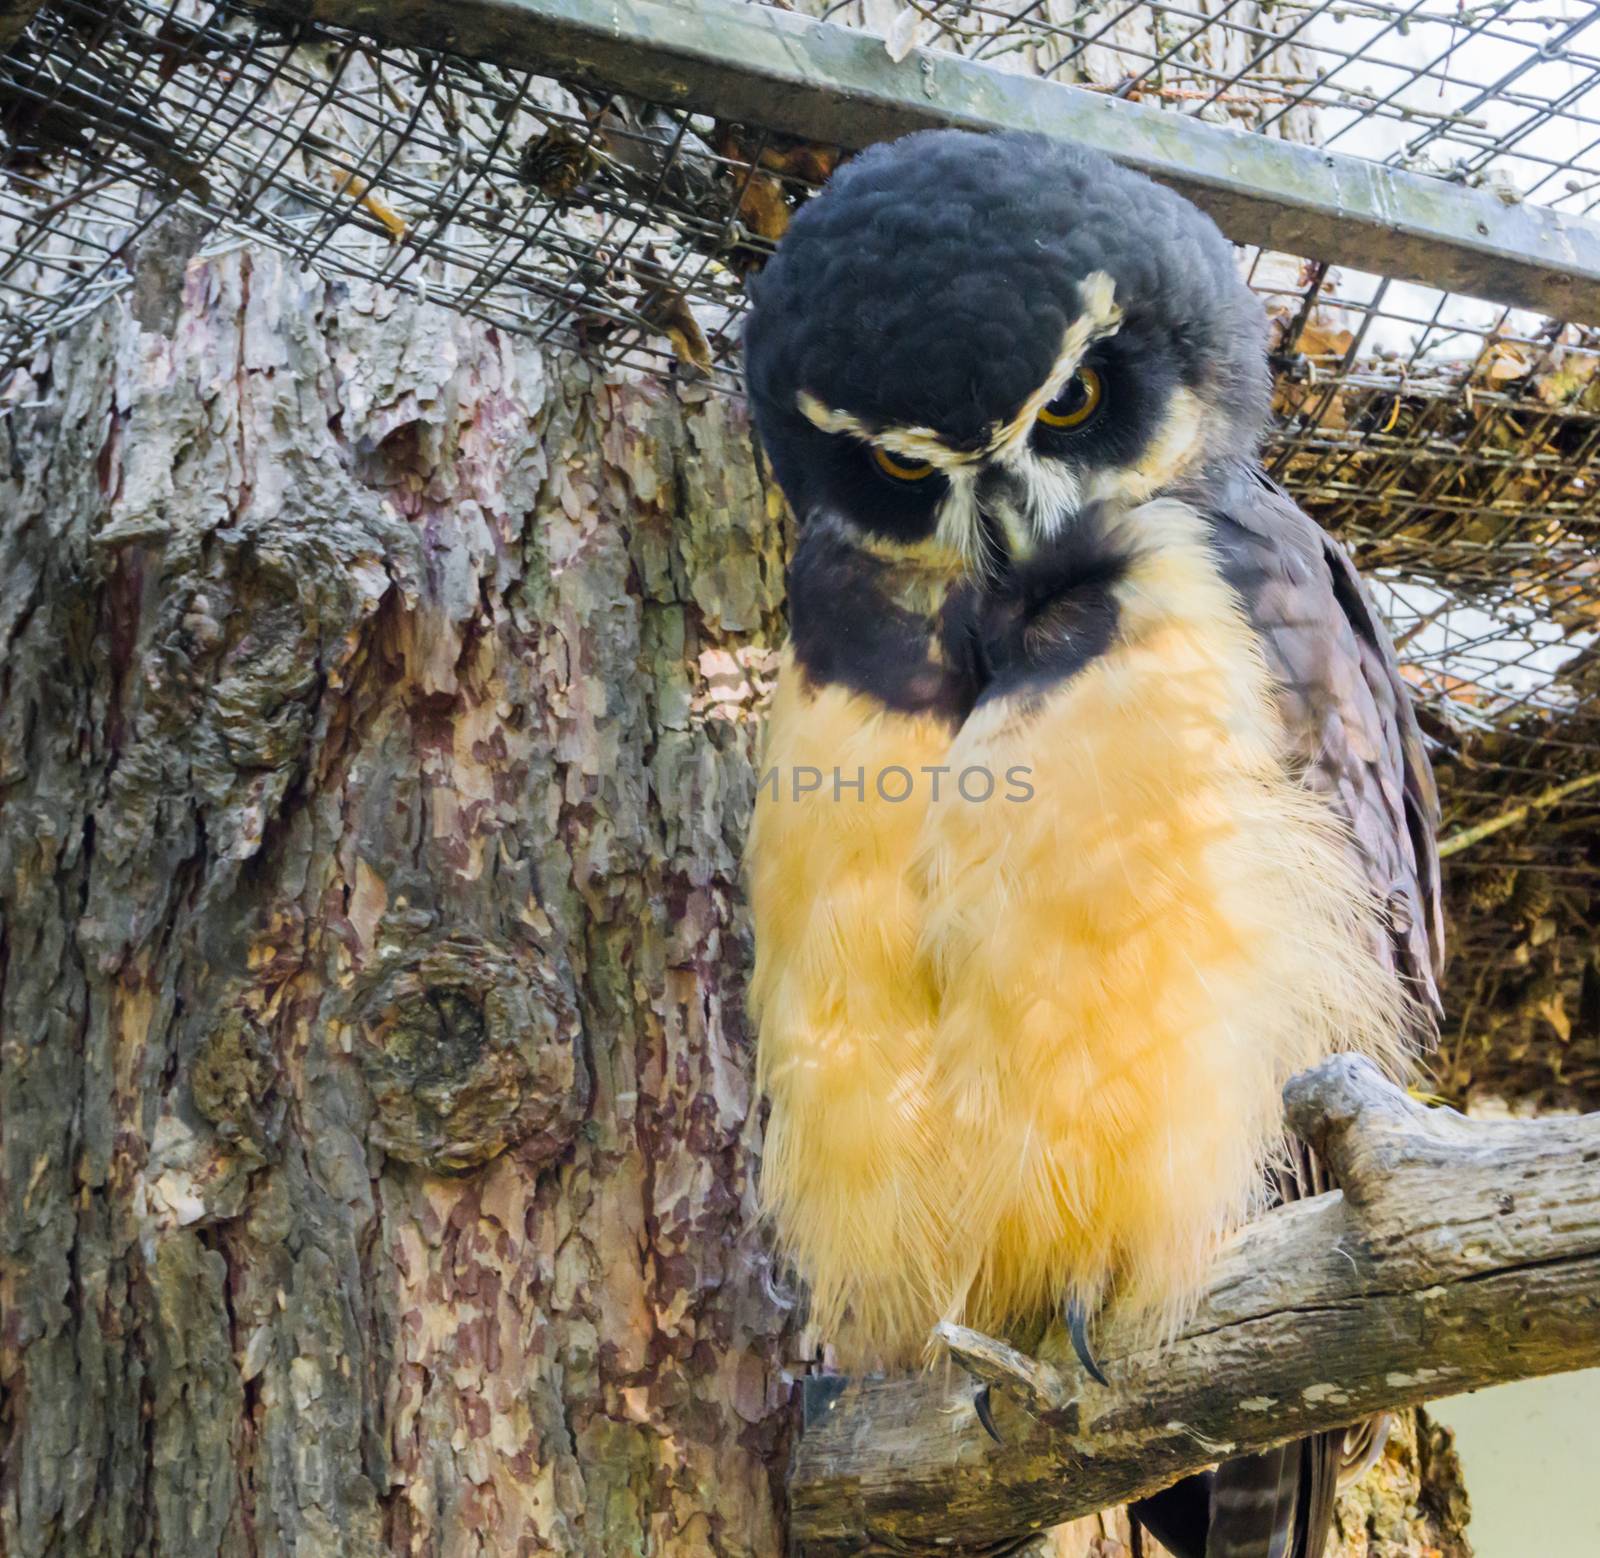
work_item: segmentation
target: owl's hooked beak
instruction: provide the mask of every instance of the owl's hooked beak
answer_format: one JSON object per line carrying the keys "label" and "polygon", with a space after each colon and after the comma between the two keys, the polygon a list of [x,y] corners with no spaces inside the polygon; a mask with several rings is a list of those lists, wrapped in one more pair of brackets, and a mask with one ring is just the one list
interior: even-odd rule
{"label": "owl's hooked beak", "polygon": [[[997,462],[991,462],[984,467],[974,484],[974,499],[980,523],[995,553],[1013,565],[1025,563],[1033,558],[1042,540],[1035,517],[1037,506],[1026,477],[1022,472]],[[1071,515],[1063,515],[1053,528],[1058,531],[1070,525]]]}

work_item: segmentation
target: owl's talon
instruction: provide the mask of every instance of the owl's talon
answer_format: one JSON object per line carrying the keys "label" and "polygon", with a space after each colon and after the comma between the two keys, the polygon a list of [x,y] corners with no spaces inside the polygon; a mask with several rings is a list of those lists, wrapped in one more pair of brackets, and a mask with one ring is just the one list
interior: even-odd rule
{"label": "owl's talon", "polygon": [[1086,1310],[1080,1301],[1070,1297],[1065,1303],[1064,1318],[1073,1349],[1080,1363],[1092,1379],[1102,1386],[1109,1386],[1109,1382],[1090,1349],[1086,1333],[1087,1317]]}
{"label": "owl's talon", "polygon": [[973,1407],[980,1422],[993,1441],[1002,1446],[1004,1442],[995,1425],[992,1414],[991,1395],[992,1387],[985,1383],[976,1393],[973,1399]]}

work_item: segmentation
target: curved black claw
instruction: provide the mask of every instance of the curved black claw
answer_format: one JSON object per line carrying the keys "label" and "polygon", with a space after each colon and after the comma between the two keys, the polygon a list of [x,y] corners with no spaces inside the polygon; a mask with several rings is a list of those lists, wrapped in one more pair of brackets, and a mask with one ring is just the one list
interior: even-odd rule
{"label": "curved black claw", "polygon": [[997,1445],[1003,1445],[1003,1441],[994,1423],[991,1407],[991,1387],[986,1383],[976,1393],[973,1400],[974,1409],[982,1426]]}
{"label": "curved black claw", "polygon": [[1073,1349],[1079,1361],[1090,1377],[1103,1386],[1109,1386],[1109,1381],[1099,1366],[1089,1347],[1086,1332],[1087,1314],[1079,1300],[1069,1298],[1065,1304],[1064,1317]]}

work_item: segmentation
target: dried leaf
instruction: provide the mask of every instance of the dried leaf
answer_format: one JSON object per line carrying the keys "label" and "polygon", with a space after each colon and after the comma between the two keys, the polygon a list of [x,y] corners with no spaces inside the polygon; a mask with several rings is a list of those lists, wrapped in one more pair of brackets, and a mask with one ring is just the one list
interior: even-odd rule
{"label": "dried leaf", "polygon": [[781,180],[771,174],[756,172],[751,175],[739,202],[738,213],[740,219],[752,234],[774,242],[781,238],[786,231],[792,214]]}
{"label": "dried leaf", "polygon": [[518,159],[517,177],[524,184],[537,189],[549,199],[560,200],[569,197],[596,168],[598,158],[592,145],[563,125],[554,125],[524,146]]}
{"label": "dried leaf", "polygon": [[646,289],[639,306],[639,314],[650,326],[668,339],[678,360],[709,376],[713,370],[713,361],[709,343],[683,292],[665,282],[665,269],[649,248],[632,262],[633,273]]}
{"label": "dried leaf", "polygon": [[1538,375],[1533,384],[1534,393],[1545,405],[1560,406],[1573,401],[1593,382],[1600,359],[1593,352],[1562,351],[1557,354],[1549,372]]}
{"label": "dried leaf", "polygon": [[842,160],[843,150],[836,145],[814,142],[796,142],[786,145],[769,144],[762,152],[760,159],[761,166],[775,173],[819,185],[827,181]]}
{"label": "dried leaf", "polygon": [[1355,340],[1352,332],[1338,327],[1328,319],[1319,319],[1314,313],[1302,329],[1295,345],[1295,350],[1302,355],[1320,359],[1329,358],[1342,360]]}
{"label": "dried leaf", "polygon": [[670,312],[663,323],[663,329],[679,361],[694,367],[700,372],[709,376],[714,369],[710,347],[702,329],[682,294],[676,294],[667,302]]}
{"label": "dried leaf", "polygon": [[1549,1022],[1563,1043],[1570,1041],[1572,1026],[1571,1020],[1567,1014],[1560,994],[1556,993],[1536,1005],[1535,1012]]}
{"label": "dried leaf", "polygon": [[1478,369],[1479,376],[1491,383],[1504,383],[1526,377],[1532,365],[1530,349],[1521,343],[1495,339],[1487,342]]}
{"label": "dried leaf", "polygon": [[[747,166],[754,162],[762,169],[781,176],[820,186],[830,177],[844,157],[843,149],[836,145],[776,135],[769,136],[756,152],[744,138],[741,127],[719,121],[713,140],[715,153],[730,162]],[[740,176],[740,169],[729,170],[736,176]]]}

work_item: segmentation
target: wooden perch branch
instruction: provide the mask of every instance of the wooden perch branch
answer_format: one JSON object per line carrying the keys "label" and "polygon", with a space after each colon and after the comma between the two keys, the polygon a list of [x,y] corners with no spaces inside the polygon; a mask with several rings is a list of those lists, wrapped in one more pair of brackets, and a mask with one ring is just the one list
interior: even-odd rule
{"label": "wooden perch branch", "polygon": [[[1059,1345],[1045,1350],[1068,1361],[1042,1363],[959,1327],[940,1328],[954,1361],[920,1376],[848,1383],[815,1382],[790,1481],[792,1531],[807,1553],[992,1551],[1007,1539],[1149,1493],[1222,1457],[1354,1421],[1377,1409],[1412,1404],[1518,1378],[1572,1370],[1600,1363],[1600,1117],[1488,1124],[1417,1104],[1363,1061],[1343,1056],[1295,1079],[1285,1093],[1291,1125],[1324,1154],[1345,1189],[1273,1212],[1247,1228],[1220,1257],[1198,1313],[1169,1348],[1144,1346],[1111,1313],[1095,1331],[1095,1346],[1111,1386],[1096,1386]],[[999,1446],[985,1433],[972,1406],[976,1378],[990,1382]]]}

